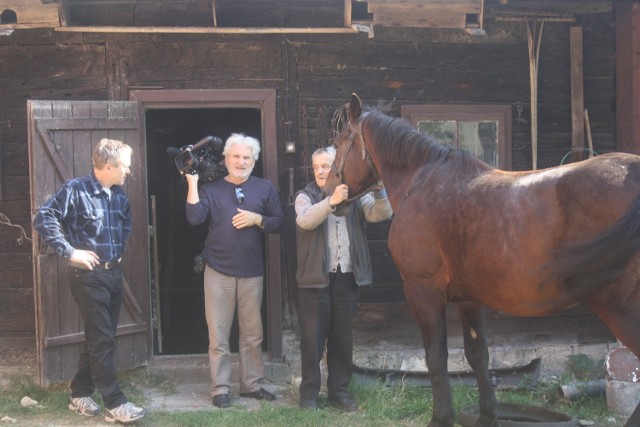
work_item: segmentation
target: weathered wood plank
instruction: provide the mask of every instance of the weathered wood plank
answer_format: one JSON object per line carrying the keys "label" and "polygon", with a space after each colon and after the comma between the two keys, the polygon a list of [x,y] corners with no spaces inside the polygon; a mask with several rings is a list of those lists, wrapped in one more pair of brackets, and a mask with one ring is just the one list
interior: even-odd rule
{"label": "weathered wood plank", "polygon": [[[31,270],[31,263],[32,265],[31,255],[27,252],[21,253],[23,252],[18,253],[14,252],[10,253],[4,252],[0,252],[0,272],[5,271],[21,271],[26,272]],[[0,280],[0,283],[4,281]]]}
{"label": "weathered wood plank", "polygon": [[465,28],[467,25],[467,14],[475,14],[479,15],[482,11],[481,4],[463,4],[453,3],[445,5],[417,4],[411,4],[393,5],[369,3],[368,11],[373,14],[373,25],[388,26],[411,27],[444,28]]}
{"label": "weathered wood plank", "polygon": [[[0,273],[2,278],[0,282],[1,282],[3,288],[29,288],[33,292],[33,275],[32,270],[5,270]],[[0,253],[0,256],[10,256],[10,254],[4,254]]]}
{"label": "weathered wood plank", "polygon": [[31,238],[31,225],[29,219],[21,219],[9,218],[10,224],[0,223],[0,256],[9,257],[13,254],[22,252],[31,254],[31,243],[24,237]]}
{"label": "weathered wood plank", "polygon": [[35,333],[34,301],[32,289],[26,288],[3,288],[0,288],[0,323],[2,326],[3,336],[10,336],[31,334]]}
{"label": "weathered wood plank", "polygon": [[48,28],[42,29],[30,29],[27,31],[21,30],[17,30],[12,33],[10,37],[0,37],[0,46],[5,46],[9,45],[14,46],[31,46],[59,44],[83,44],[83,35],[78,33],[61,33]]}
{"label": "weathered wood plank", "polygon": [[31,336],[23,337],[0,337],[0,366],[32,366],[35,370],[36,362],[35,335],[34,337],[32,333]]}
{"label": "weathered wood plank", "polygon": [[[200,70],[207,70],[215,75],[221,72],[233,70],[242,74],[256,73],[255,66],[262,72],[277,66],[276,71],[281,71],[283,64],[275,60],[281,56],[279,44],[254,42],[235,42],[231,50],[228,42],[216,43],[192,43],[186,46],[182,43],[167,43],[160,45],[156,43],[141,43],[129,44],[120,54],[128,60],[130,68],[135,71],[135,75],[144,75],[149,72],[151,75],[162,74],[162,79],[171,80],[166,78],[176,73],[180,75],[193,69]],[[144,67],[136,67],[136,64],[144,64]]]}
{"label": "weathered wood plank", "polygon": [[29,194],[29,181],[27,176],[5,176],[3,184],[3,200],[23,200],[25,196]]}
{"label": "weathered wood plank", "polygon": [[[0,78],[14,78],[19,77],[23,79],[38,77],[46,77],[66,75],[70,76],[105,75],[105,55],[104,46],[94,45],[44,45],[42,46],[31,46],[27,49],[19,46],[0,46],[0,57],[10,57],[12,61],[4,61],[0,71]],[[41,60],[42,66],[36,66]],[[24,64],[30,64],[25,68]]]}

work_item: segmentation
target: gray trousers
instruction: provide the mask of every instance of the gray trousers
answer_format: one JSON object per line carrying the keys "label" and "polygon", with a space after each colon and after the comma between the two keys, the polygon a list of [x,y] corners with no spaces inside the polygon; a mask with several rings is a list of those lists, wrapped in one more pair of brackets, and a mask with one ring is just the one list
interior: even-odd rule
{"label": "gray trousers", "polygon": [[211,389],[212,396],[230,392],[232,365],[229,342],[230,333],[236,308],[238,309],[239,331],[239,369],[240,373],[239,384],[241,393],[248,393],[257,391],[264,376],[264,370],[261,347],[263,338],[263,329],[261,315],[261,309],[263,289],[263,277],[237,277],[224,275],[207,266],[204,275],[205,311],[209,334],[209,356],[212,382]]}

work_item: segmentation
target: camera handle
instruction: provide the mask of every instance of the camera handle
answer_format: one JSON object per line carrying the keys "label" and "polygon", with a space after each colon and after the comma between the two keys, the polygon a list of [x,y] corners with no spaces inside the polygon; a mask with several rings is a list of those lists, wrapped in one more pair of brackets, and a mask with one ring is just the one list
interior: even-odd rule
{"label": "camera handle", "polygon": [[188,147],[187,149],[194,150],[208,143],[214,144],[214,148],[217,152],[221,146],[222,148],[222,140],[218,137],[209,135],[203,138],[197,142],[193,145]]}

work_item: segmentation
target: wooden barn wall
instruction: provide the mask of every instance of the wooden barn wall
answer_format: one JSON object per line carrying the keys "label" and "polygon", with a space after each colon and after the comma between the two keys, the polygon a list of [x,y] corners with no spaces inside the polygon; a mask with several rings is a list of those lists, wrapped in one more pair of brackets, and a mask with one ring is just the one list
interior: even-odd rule
{"label": "wooden barn wall", "polygon": [[[274,88],[277,93],[277,141],[293,140],[298,142],[296,155],[284,154],[284,144],[278,146],[280,191],[287,217],[287,229],[283,239],[283,301],[285,326],[291,323],[295,295],[294,210],[287,202],[288,167],[296,170],[296,189],[313,177],[308,167],[308,155],[329,138],[328,123],[334,110],[349,98],[350,92],[356,92],[369,104],[389,108],[392,115],[398,115],[402,104],[444,103],[497,103],[513,105],[513,169],[524,170],[531,166],[529,125],[517,122],[516,103],[524,104],[524,118],[529,120],[529,88],[525,24],[487,21],[485,37],[473,37],[456,30],[377,29],[373,40],[365,34],[311,35],[131,34],[69,33],[50,30],[19,30],[0,37],[0,136],[1,179],[0,212],[31,235],[27,147],[26,99],[81,100],[129,99],[129,89]],[[31,243],[18,244],[19,228],[0,224],[0,365],[33,364],[35,356],[35,337]],[[546,23],[541,52],[539,95],[539,167],[556,166],[571,146],[571,116],[569,70],[569,23]],[[584,31],[584,62],[585,104],[589,111],[595,147],[598,152],[612,151],[615,147],[614,32],[609,14],[577,17]],[[402,298],[400,279],[391,262],[385,240],[388,223],[369,227],[375,270],[373,288],[362,292],[363,301],[396,301]]]}

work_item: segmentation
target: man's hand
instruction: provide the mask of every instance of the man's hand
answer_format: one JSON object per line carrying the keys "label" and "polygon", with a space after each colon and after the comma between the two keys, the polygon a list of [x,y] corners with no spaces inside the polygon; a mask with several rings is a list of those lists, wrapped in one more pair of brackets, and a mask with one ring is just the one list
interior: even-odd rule
{"label": "man's hand", "polygon": [[348,199],[348,186],[345,184],[339,184],[335,189],[329,200],[329,203],[332,208],[339,204],[343,201]]}
{"label": "man's hand", "polygon": [[92,270],[100,264],[99,258],[95,252],[88,250],[74,249],[73,253],[69,259],[71,262],[84,265],[88,270]]}
{"label": "man's hand", "polygon": [[199,174],[182,174],[185,176],[188,186],[187,203],[191,204],[195,204],[199,202],[198,185],[197,185],[199,178]]}
{"label": "man's hand", "polygon": [[199,175],[197,174],[192,174],[186,173],[182,175],[184,175],[186,179],[188,184],[197,184],[199,179]]}
{"label": "man's hand", "polygon": [[238,208],[238,212],[232,219],[232,224],[236,229],[240,229],[252,226],[262,226],[263,217],[260,214]]}

